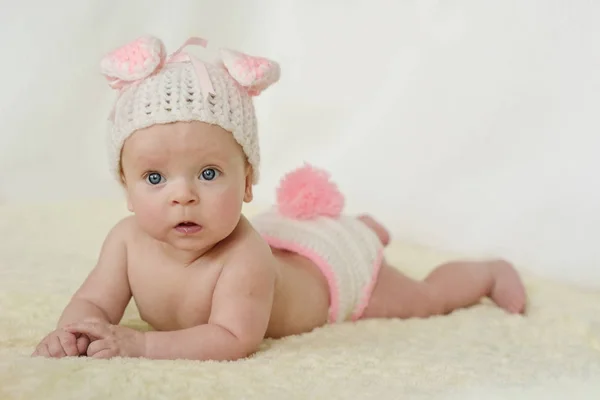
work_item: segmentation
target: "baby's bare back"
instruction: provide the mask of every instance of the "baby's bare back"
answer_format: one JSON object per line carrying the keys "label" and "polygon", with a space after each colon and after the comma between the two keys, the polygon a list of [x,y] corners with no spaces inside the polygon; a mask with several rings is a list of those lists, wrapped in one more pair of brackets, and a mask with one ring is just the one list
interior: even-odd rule
{"label": "baby's bare back", "polygon": [[[178,330],[208,323],[210,319],[213,294],[222,271],[227,265],[228,243],[211,254],[194,261],[192,264],[184,266],[165,254],[164,250],[151,239],[144,235],[134,235],[128,244],[128,276],[130,288],[141,318],[157,330]],[[269,260],[259,261],[273,263],[277,271],[276,285],[269,324],[265,336],[275,338],[309,331],[326,323],[329,309],[329,292],[326,280],[314,264],[307,259],[294,253],[273,250]],[[247,262],[256,262],[253,254],[246,254]]]}

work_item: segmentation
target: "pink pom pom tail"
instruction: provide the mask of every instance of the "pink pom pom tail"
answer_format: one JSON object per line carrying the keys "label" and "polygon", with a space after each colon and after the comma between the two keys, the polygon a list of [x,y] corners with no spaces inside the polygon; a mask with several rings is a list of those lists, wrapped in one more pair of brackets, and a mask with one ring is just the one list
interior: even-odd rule
{"label": "pink pom pom tail", "polygon": [[277,203],[279,211],[284,216],[295,219],[313,219],[319,216],[326,216],[336,218],[341,214],[344,206],[344,198],[334,183],[330,181],[329,175],[326,171],[317,169],[307,164],[305,166],[297,169],[289,173],[281,180],[279,188],[277,190]]}

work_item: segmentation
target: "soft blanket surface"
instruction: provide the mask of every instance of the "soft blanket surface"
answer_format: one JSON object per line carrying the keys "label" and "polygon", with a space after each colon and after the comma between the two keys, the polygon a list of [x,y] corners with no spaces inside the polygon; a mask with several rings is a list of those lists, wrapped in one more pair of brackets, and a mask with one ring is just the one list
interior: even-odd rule
{"label": "soft blanket surface", "polygon": [[[38,206],[0,206],[0,399],[131,399],[146,398],[177,399],[200,398],[239,399],[403,398],[408,399],[493,398],[600,399],[600,293],[528,277],[529,311],[525,317],[507,315],[486,301],[475,307],[446,316],[420,320],[376,320],[322,327],[308,334],[275,341],[267,340],[257,354],[245,360],[229,363],[132,359],[93,360],[85,358],[53,359],[33,358],[29,356],[40,339],[54,327],[61,311],[94,264],[101,244],[108,229],[127,212],[122,203],[89,202]],[[448,257],[423,248],[394,242],[387,251],[387,257],[408,274],[419,278]],[[129,326],[147,329],[131,304],[122,323]]]}

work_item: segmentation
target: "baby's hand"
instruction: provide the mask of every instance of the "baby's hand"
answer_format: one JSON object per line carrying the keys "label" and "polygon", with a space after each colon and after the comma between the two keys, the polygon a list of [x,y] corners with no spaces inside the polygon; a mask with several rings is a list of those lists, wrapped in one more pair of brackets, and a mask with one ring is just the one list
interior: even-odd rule
{"label": "baby's hand", "polygon": [[33,356],[60,358],[68,356],[78,356],[86,353],[90,340],[88,336],[84,334],[78,334],[67,331],[61,328],[59,328],[47,335],[38,345],[32,355]]}
{"label": "baby's hand", "polygon": [[66,331],[76,335],[85,335],[91,338],[92,342],[87,348],[87,355],[96,358],[129,357],[145,357],[145,334],[136,330],[118,325],[113,325],[103,321],[93,320],[80,322],[71,324],[64,327]]}

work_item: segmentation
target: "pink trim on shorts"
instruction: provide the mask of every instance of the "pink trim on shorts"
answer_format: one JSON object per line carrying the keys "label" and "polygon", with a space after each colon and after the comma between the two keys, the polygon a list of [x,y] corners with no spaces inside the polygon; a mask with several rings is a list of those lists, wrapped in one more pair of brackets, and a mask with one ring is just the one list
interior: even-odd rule
{"label": "pink trim on shorts", "polygon": [[373,274],[370,283],[364,288],[362,293],[361,300],[355,309],[351,316],[352,321],[356,321],[361,318],[368,305],[372,295],[375,286],[378,280],[379,273],[383,262],[383,247],[378,252],[377,257],[373,266]]}
{"label": "pink trim on shorts", "polygon": [[[266,235],[261,235],[270,246],[294,252],[307,258],[314,262],[321,271],[326,279],[330,288],[330,298],[329,323],[336,322],[339,310],[339,302],[337,282],[331,266],[318,254],[312,250],[303,247],[297,244]],[[373,274],[370,282],[362,290],[361,300],[356,306],[351,315],[351,320],[356,321],[361,318],[370,301],[373,290],[377,281],[382,264],[383,258],[383,247],[378,252],[378,254],[373,266]]]}
{"label": "pink trim on shorts", "polygon": [[339,304],[338,289],[334,274],[329,264],[318,254],[312,250],[303,247],[299,245],[266,235],[262,235],[262,236],[270,246],[280,249],[288,250],[304,256],[314,262],[324,275],[330,288],[330,299],[329,322],[331,323],[336,321],[339,310]]}

